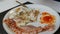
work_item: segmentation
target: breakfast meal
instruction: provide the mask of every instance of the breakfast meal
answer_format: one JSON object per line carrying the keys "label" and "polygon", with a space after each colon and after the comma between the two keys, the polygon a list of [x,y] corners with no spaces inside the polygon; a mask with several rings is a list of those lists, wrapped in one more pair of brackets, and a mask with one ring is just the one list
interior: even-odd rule
{"label": "breakfast meal", "polygon": [[[14,33],[19,34],[37,34],[41,32],[47,31],[51,31],[54,30],[55,26],[55,20],[56,20],[55,16],[45,11],[46,12],[40,12],[40,10],[36,9],[27,8],[22,6],[19,7],[14,10],[16,11],[12,11],[10,15],[8,16],[9,17],[3,20],[4,22],[4,24],[5,22],[7,26],[8,24],[8,26]],[[37,24],[37,25],[36,26],[36,24]]]}

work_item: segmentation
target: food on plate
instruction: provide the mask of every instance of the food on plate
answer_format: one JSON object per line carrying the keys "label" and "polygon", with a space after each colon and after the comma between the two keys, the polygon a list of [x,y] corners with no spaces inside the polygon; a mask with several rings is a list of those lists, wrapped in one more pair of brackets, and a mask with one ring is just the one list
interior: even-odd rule
{"label": "food on plate", "polygon": [[45,11],[46,12],[42,12],[42,15],[51,15],[49,13]]}
{"label": "food on plate", "polygon": [[41,18],[40,17],[40,22],[46,24],[51,24],[51,25],[55,23],[55,19],[56,20],[54,15],[52,15],[47,12],[43,12]]}
{"label": "food on plate", "polygon": [[3,21],[6,22],[6,23],[16,34],[20,34],[25,33],[23,34],[27,33],[31,34],[29,33],[34,34],[39,34],[37,33],[42,31],[42,28],[41,27],[37,27],[30,25],[20,27],[19,29],[18,25],[17,27],[15,21],[12,19],[7,19]]}
{"label": "food on plate", "polygon": [[54,25],[50,25],[43,27],[43,30],[41,31],[48,31],[46,30],[51,31],[52,31],[56,28],[55,27]]}
{"label": "food on plate", "polygon": [[37,33],[42,32],[48,30],[53,30],[54,28],[55,27],[51,25],[43,27],[44,28],[40,27],[42,26],[36,27],[32,25],[25,25],[27,26],[18,27],[13,19],[9,19],[9,18],[5,20],[4,19],[4,23],[5,21],[9,28],[10,28],[17,34],[24,34],[22,33],[27,34],[39,34]]}
{"label": "food on plate", "polygon": [[[52,24],[53,23],[55,22],[55,16],[54,16],[48,13],[48,12],[42,12],[42,16],[40,17],[40,22],[38,22],[39,26],[37,27],[35,26],[33,24],[31,25],[31,24],[29,24],[29,23],[34,23],[35,24],[36,23],[37,24],[37,20],[39,20],[37,19],[39,16],[41,14],[39,10],[36,10],[36,9],[26,8],[26,7],[23,7],[21,6],[15,9],[15,11],[10,13],[9,17],[3,20],[3,22],[5,22],[12,31],[14,31],[16,34],[37,34],[41,32],[46,31],[48,30],[51,31],[54,30],[54,28],[55,27],[54,24]],[[48,25],[46,25],[44,27],[40,26],[41,24],[48,24]],[[39,24],[41,22],[41,24]],[[27,25],[28,23],[29,25]],[[50,25],[49,24],[50,24]],[[52,24],[52,25],[51,24]]]}
{"label": "food on plate", "polygon": [[14,20],[15,22],[16,20],[16,24],[19,26],[23,26],[29,23],[34,22],[37,20],[37,17],[40,12],[39,11],[39,10],[32,9],[24,7],[21,6],[21,7],[16,8],[15,12],[10,15],[9,18]]}

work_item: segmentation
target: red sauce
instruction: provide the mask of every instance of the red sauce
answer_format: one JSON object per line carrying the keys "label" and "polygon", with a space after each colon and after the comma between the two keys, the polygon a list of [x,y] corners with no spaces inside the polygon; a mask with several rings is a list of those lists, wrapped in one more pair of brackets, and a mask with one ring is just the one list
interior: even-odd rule
{"label": "red sauce", "polygon": [[55,16],[52,15],[46,12],[43,12],[41,18],[40,17],[42,25],[43,23],[47,24],[51,24],[55,22]]}
{"label": "red sauce", "polygon": [[43,16],[43,21],[47,23],[51,22],[53,19],[53,17],[51,16],[45,16],[44,18]]}

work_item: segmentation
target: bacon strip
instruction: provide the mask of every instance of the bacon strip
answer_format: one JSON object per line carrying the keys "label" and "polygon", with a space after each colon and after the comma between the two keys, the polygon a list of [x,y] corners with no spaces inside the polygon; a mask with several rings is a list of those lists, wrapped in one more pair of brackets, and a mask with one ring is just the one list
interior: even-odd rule
{"label": "bacon strip", "polygon": [[43,28],[41,27],[37,27],[30,25],[19,27],[17,27],[16,22],[12,19],[5,19],[4,22],[6,22],[7,25],[17,34],[38,34],[40,32],[48,30],[51,28],[52,30],[53,26],[47,26]]}

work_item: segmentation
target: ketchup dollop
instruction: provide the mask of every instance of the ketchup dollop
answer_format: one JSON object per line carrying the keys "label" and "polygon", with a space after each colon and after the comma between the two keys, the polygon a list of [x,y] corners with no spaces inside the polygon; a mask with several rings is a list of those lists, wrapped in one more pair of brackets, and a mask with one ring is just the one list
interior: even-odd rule
{"label": "ketchup dollop", "polygon": [[43,12],[41,18],[40,18],[42,25],[43,23],[46,24],[51,24],[55,22],[55,16],[50,14],[47,12]]}
{"label": "ketchup dollop", "polygon": [[45,16],[44,18],[43,16],[43,21],[47,23],[51,23],[49,22],[53,21],[53,17],[49,16]]}

